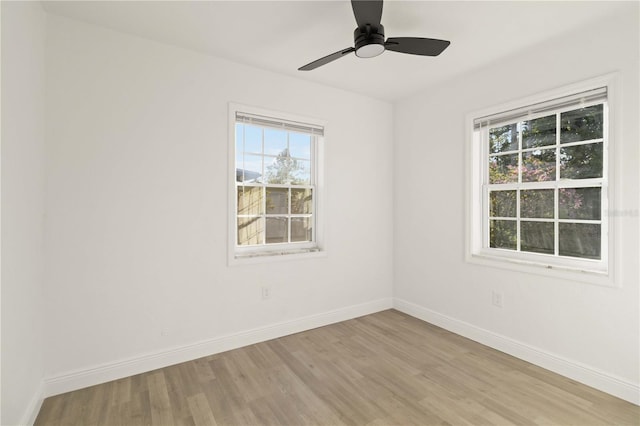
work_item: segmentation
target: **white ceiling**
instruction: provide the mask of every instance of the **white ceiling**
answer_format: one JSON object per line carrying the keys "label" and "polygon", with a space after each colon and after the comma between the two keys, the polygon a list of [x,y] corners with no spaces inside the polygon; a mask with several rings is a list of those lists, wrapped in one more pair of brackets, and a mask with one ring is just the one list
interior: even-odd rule
{"label": "white ceiling", "polygon": [[217,56],[241,63],[390,101],[396,100],[493,61],[497,61],[516,51],[623,11],[631,6],[633,2],[591,1],[501,1],[495,2],[473,1],[405,1],[387,0],[384,5],[382,20],[387,37],[415,36],[450,40],[452,45],[437,57],[424,57],[387,52],[375,58],[361,59],[352,54],[312,71],[300,72],[297,68],[323,56],[353,45],[353,31],[356,26],[349,0],[333,1],[73,1],[67,2],[45,1],[44,6],[49,13],[62,15],[128,33]]}

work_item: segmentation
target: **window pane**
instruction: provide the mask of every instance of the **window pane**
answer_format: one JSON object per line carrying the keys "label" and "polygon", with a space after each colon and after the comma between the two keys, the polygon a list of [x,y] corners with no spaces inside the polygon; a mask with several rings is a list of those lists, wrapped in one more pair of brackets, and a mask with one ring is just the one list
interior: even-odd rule
{"label": "window pane", "polygon": [[513,123],[504,126],[493,128],[489,130],[489,135],[490,153],[497,153],[518,150],[518,131],[517,124]]}
{"label": "window pane", "polygon": [[498,220],[490,220],[490,242],[489,246],[493,248],[499,248],[516,250],[517,246],[516,240],[517,236],[517,228],[516,221]]}
{"label": "window pane", "polygon": [[520,216],[526,218],[554,218],[554,189],[544,189],[542,190],[520,190]]}
{"label": "window pane", "polygon": [[244,182],[262,182],[262,165],[263,157],[256,155],[250,155],[244,154],[244,167],[243,171],[244,175]]}
{"label": "window pane", "polygon": [[287,132],[283,130],[279,130],[266,128],[264,130],[264,153],[271,155],[280,155],[286,150],[288,155],[287,138]]}
{"label": "window pane", "polygon": [[258,127],[248,125],[244,125],[244,152],[256,153],[261,154],[262,152],[262,129]]}
{"label": "window pane", "polygon": [[561,143],[565,143],[603,138],[603,105],[601,104],[566,112],[561,114],[561,134],[560,139]]}
{"label": "window pane", "polygon": [[554,145],[556,141],[556,115],[551,115],[549,116],[523,122],[522,149],[551,145]]}
{"label": "window pane", "polygon": [[288,219],[285,217],[270,217],[266,219],[266,244],[280,243],[284,243],[288,242]]}
{"label": "window pane", "polygon": [[288,214],[289,196],[289,188],[278,188],[266,187],[266,214]]}
{"label": "window pane", "polygon": [[263,213],[263,192],[261,187],[239,186],[237,188],[237,199],[238,215],[259,215]]}
{"label": "window pane", "polygon": [[262,244],[264,239],[264,219],[261,217],[252,217],[248,218],[238,217],[238,245],[249,245]]}
{"label": "window pane", "polygon": [[603,156],[602,143],[587,144],[561,148],[560,153],[560,175],[561,179],[578,179],[602,177],[603,167]]}
{"label": "window pane", "polygon": [[582,258],[597,259],[601,259],[601,229],[599,224],[587,224],[565,223],[559,223],[559,254],[563,256],[578,257]]}
{"label": "window pane", "polygon": [[[236,175],[236,182],[243,182],[246,180],[251,180],[251,174],[247,173],[245,177],[244,156],[244,151],[245,125],[241,123],[236,123],[235,128],[235,153]],[[255,179],[255,175],[253,175],[253,179]]]}
{"label": "window pane", "polygon": [[520,234],[521,238],[521,251],[525,251],[548,254],[554,254],[554,224],[546,222],[532,222],[522,221],[521,224]]}
{"label": "window pane", "polygon": [[294,242],[312,241],[312,222],[311,218],[291,218],[291,241]]}
{"label": "window pane", "polygon": [[592,188],[565,188],[559,189],[559,219],[601,220],[601,188],[597,187]]}
{"label": "window pane", "polygon": [[289,143],[290,153],[292,157],[310,160],[311,156],[311,136],[306,134],[293,133],[289,133]]}
{"label": "window pane", "polygon": [[244,151],[244,125],[236,122],[235,129],[235,141],[236,163],[236,167],[238,163],[238,156],[239,154],[241,159]]}
{"label": "window pane", "polygon": [[511,155],[491,156],[489,159],[489,183],[493,184],[496,183],[501,183],[518,182],[518,155],[516,154]]}
{"label": "window pane", "polygon": [[291,184],[301,185],[310,184],[311,182],[311,162],[304,160],[294,160],[294,165],[291,171]]}
{"label": "window pane", "polygon": [[313,207],[312,193],[312,189],[308,188],[291,188],[291,214],[311,214]]}
{"label": "window pane", "polygon": [[490,217],[516,217],[516,190],[511,190],[507,191],[490,191]]}
{"label": "window pane", "polygon": [[285,149],[281,154],[276,157],[265,157],[265,177],[267,183],[286,184],[290,182],[291,178],[291,173],[298,167],[297,162],[299,160],[292,159],[288,154],[288,150]]}
{"label": "window pane", "polygon": [[555,149],[538,150],[522,153],[522,159],[523,163],[522,168],[522,182],[531,182],[550,181],[555,180],[556,162],[556,158]]}
{"label": "window pane", "polygon": [[237,153],[236,151],[236,182],[243,182],[244,180],[243,155],[242,153]]}

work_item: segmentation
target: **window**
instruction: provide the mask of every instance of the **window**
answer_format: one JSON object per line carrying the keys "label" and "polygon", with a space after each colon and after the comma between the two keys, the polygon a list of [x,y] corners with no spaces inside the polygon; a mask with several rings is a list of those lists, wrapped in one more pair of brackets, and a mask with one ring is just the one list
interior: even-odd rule
{"label": "window", "polygon": [[511,265],[518,269],[523,265],[575,272],[608,275],[610,244],[607,216],[609,197],[608,157],[609,149],[609,90],[606,84],[599,87],[581,88],[569,94],[553,97],[535,103],[470,116],[468,122],[471,129],[471,165],[468,259],[489,259]]}
{"label": "window", "polygon": [[294,117],[232,105],[230,109],[233,157],[231,161],[233,174],[231,227],[233,231],[230,236],[233,259],[316,252],[320,249],[319,222],[319,187],[318,183],[320,146],[324,132],[323,125],[309,120],[303,121]]}

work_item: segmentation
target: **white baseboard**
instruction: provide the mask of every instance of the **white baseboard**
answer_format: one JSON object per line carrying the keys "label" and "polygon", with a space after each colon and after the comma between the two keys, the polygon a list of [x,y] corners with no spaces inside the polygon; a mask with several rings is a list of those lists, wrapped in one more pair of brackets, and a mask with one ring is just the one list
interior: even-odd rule
{"label": "white baseboard", "polygon": [[176,347],[159,352],[146,354],[118,361],[56,375],[45,379],[44,395],[49,396],[55,395],[161,368],[218,353],[327,325],[392,308],[393,304],[393,298],[385,298],[361,304],[349,306],[324,313],[312,315],[296,319],[202,341],[180,347]]}
{"label": "white baseboard", "polygon": [[44,383],[45,382],[41,381],[34,395],[26,409],[22,419],[21,420],[20,425],[33,425],[42,406],[44,398]]}
{"label": "white baseboard", "polygon": [[550,353],[546,351],[495,333],[404,300],[394,298],[394,308],[402,312],[495,349],[521,359],[622,399],[640,406],[640,386],[610,374],[572,360]]}

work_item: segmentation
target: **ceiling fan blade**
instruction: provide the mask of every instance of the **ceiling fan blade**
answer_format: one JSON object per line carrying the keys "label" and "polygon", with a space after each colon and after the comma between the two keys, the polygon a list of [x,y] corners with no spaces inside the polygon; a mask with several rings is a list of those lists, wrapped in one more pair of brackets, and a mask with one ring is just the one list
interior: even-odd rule
{"label": "ceiling fan blade", "polygon": [[326,56],[301,67],[297,70],[302,71],[307,71],[312,70],[321,66],[327,64],[344,56],[345,55],[355,51],[355,48],[350,47],[334,53]]}
{"label": "ceiling fan blade", "polygon": [[368,24],[372,27],[377,28],[380,24],[382,15],[383,1],[379,0],[372,1],[366,0],[351,0],[352,7],[357,24],[359,28]]}
{"label": "ceiling fan blade", "polygon": [[450,45],[450,41],[435,39],[412,37],[400,37],[396,38],[388,38],[385,44],[385,49],[397,52],[417,55],[430,56],[437,56]]}

